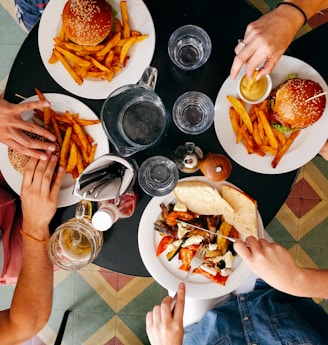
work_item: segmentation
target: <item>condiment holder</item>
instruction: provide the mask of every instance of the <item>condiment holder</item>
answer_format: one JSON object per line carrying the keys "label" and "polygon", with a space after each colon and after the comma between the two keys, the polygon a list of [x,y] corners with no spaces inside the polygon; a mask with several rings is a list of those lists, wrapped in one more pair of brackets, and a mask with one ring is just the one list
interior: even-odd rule
{"label": "condiment holder", "polygon": [[200,163],[203,158],[203,153],[200,147],[196,146],[193,142],[187,142],[183,145],[181,145],[176,148],[175,153],[174,161],[176,164],[179,170],[185,173],[193,173],[197,171],[199,169]]}
{"label": "condiment holder", "polygon": [[137,163],[132,159],[122,157],[116,154],[106,154],[98,158],[91,163],[76,180],[73,191],[74,194],[82,199],[94,201],[100,201],[104,200],[117,199],[133,185],[136,179],[137,171]]}
{"label": "condiment holder", "polygon": [[60,225],[51,236],[48,245],[48,250],[49,256],[53,264],[64,270],[78,270],[90,263],[98,256],[103,244],[103,233],[96,230],[91,224],[92,210],[92,203],[86,200],[82,200],[77,204],[75,218],[73,218]]}

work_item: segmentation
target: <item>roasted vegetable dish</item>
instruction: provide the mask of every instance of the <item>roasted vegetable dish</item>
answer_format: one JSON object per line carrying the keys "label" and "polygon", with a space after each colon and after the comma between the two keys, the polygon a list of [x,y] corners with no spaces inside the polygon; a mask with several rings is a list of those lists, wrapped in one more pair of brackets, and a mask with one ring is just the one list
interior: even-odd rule
{"label": "roasted vegetable dish", "polygon": [[[165,254],[168,261],[170,261],[177,256],[180,270],[188,271],[190,263],[197,250],[201,243],[207,245],[207,252],[202,265],[194,270],[194,274],[201,274],[213,281],[224,286],[232,270],[232,265],[235,254],[232,243],[228,239],[214,235],[217,233],[227,236],[238,238],[239,236],[237,230],[231,225],[227,223],[221,215],[217,216],[210,216],[200,215],[190,211],[182,204],[178,203],[163,204],[165,203],[160,203],[161,213],[159,218],[154,225],[154,229],[159,232],[162,237],[158,245],[156,253],[157,256]],[[206,229],[213,233],[206,232],[202,230],[194,228],[192,225]]]}

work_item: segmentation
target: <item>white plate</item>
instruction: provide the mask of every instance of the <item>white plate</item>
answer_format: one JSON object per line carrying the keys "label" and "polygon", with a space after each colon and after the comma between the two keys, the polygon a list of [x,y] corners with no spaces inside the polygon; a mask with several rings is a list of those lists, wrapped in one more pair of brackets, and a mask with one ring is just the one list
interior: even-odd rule
{"label": "white plate", "polygon": [[[165,288],[171,291],[176,291],[178,284],[185,278],[186,273],[178,268],[180,266],[177,256],[170,261],[167,260],[165,255],[156,256],[156,250],[162,237],[154,229],[154,224],[161,212],[160,203],[164,202],[166,204],[177,201],[172,191],[170,194],[162,197],[153,197],[146,207],[139,223],[138,238],[138,244],[141,257],[148,271],[155,280]],[[204,299],[219,297],[233,291],[243,284],[251,274],[251,272],[247,264],[243,262],[239,256],[235,256],[233,263],[233,271],[227,281],[225,286],[212,282],[207,278],[199,274],[192,275],[187,285],[186,295],[191,298]],[[213,182],[206,179],[205,177],[200,176],[182,179],[185,180],[197,180],[206,182],[219,190],[223,184],[234,186],[227,181],[221,182]],[[264,237],[264,230],[262,220],[258,213],[258,221],[259,237]]]}
{"label": "white plate", "polygon": [[[222,146],[228,155],[235,161],[242,166],[252,171],[268,174],[279,174],[291,171],[299,168],[311,160],[320,150],[327,140],[328,116],[328,110],[327,106],[320,120],[313,125],[307,128],[302,130],[292,145],[281,160],[276,168],[271,168],[271,163],[273,159],[273,155],[267,154],[263,157],[256,154],[248,154],[245,147],[242,143],[236,144],[236,137],[232,128],[229,116],[229,110],[230,104],[226,98],[227,95],[238,96],[236,82],[228,78],[222,86],[218,94],[215,105],[215,114],[214,125],[217,136]],[[283,55],[271,74],[271,76],[274,88],[284,81],[289,73],[297,73],[298,77],[312,80],[318,82],[328,95],[328,88],[326,83],[316,70],[306,63],[298,59]],[[240,73],[246,71],[244,67]]]}
{"label": "white plate", "polygon": [[[152,59],[155,47],[155,31],[153,22],[150,13],[142,0],[128,0],[129,21],[131,28],[139,31],[143,34],[148,34],[148,38],[141,42],[135,44],[128,53],[130,57],[125,68],[109,82],[104,80],[94,80],[88,79],[84,81],[82,85],[78,85],[70,76],[61,63],[49,64],[48,61],[51,55],[54,43],[53,38],[57,37],[59,31],[61,26],[61,17],[63,8],[67,0],[57,0],[49,2],[41,18],[38,33],[38,38],[40,54],[43,62],[47,70],[54,80],[65,89],[78,96],[90,99],[104,99],[117,88],[127,84],[133,84],[139,81],[144,70],[150,63]],[[119,0],[110,0],[111,6],[117,11],[119,20],[121,18]]]}
{"label": "white plate", "polygon": [[[89,108],[83,103],[67,95],[59,94],[45,93],[45,97],[51,104],[51,108],[58,112],[70,111],[72,113],[76,113],[80,114],[80,117],[86,119],[99,119],[90,108]],[[1,171],[10,187],[18,194],[20,194],[22,179],[22,174],[21,174],[13,168],[8,158],[8,146],[1,144],[0,148],[1,166]],[[97,144],[97,150],[96,148],[95,158],[99,157],[105,154],[109,153],[109,145],[107,137],[102,127],[101,123],[85,127],[87,133],[92,136]],[[65,174],[58,200],[58,207],[64,207],[72,205],[80,201],[78,197],[73,194],[74,180],[70,174]],[[23,114],[23,118],[26,120],[30,120],[33,116],[33,111],[28,111]],[[38,100],[38,96],[33,96],[21,102],[23,103],[31,101]]]}

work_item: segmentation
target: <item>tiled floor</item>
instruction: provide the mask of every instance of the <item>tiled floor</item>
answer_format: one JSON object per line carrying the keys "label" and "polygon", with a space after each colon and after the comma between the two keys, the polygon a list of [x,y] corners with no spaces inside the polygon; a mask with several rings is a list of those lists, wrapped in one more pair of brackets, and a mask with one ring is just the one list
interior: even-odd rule
{"label": "tiled floor", "polygon": [[[132,277],[108,271],[94,265],[89,265],[86,269],[76,272],[56,271],[55,276],[54,303],[51,317],[46,327],[35,337],[24,345],[49,345],[54,343],[63,314],[66,309],[71,309],[63,342],[64,345],[135,345],[148,343],[145,331],[145,313],[155,305],[160,302],[166,291],[150,278]],[[297,262],[301,266],[328,268],[328,260],[325,254],[328,243],[328,163],[318,156],[301,169],[297,181],[288,199],[267,229],[271,236],[289,249]],[[14,13],[13,0],[0,0],[0,95],[4,89],[12,62],[19,48],[27,33],[24,28],[18,25],[14,19]],[[13,286],[0,286],[0,309],[9,307],[14,289]],[[307,31],[326,21],[328,16],[325,11],[313,18],[303,30]],[[278,0],[252,0],[254,4],[264,12],[275,6]],[[328,310],[325,302],[319,302]]]}

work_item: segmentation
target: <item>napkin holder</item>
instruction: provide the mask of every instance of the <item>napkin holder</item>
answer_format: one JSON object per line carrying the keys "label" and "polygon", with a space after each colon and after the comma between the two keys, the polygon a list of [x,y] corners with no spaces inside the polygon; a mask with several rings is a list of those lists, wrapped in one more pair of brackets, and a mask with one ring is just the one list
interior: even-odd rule
{"label": "napkin holder", "polygon": [[[114,199],[123,194],[132,187],[135,182],[137,173],[137,164],[133,159],[125,158],[115,154],[106,154],[94,160],[77,178],[74,185],[73,194],[82,199],[93,201],[98,201]],[[101,192],[95,196],[95,193],[88,193],[93,183],[91,183],[81,188],[81,182],[87,174],[100,172],[111,166],[115,162],[122,165],[124,171],[121,178],[114,178],[102,187]]]}

